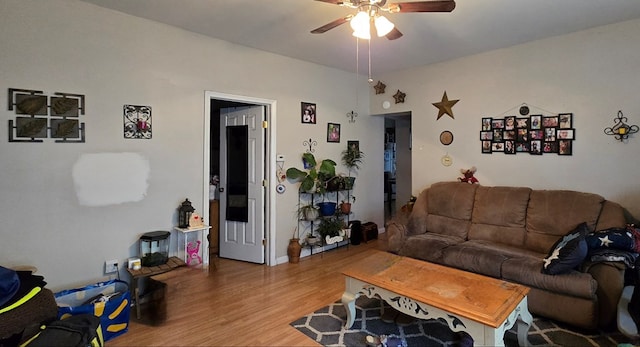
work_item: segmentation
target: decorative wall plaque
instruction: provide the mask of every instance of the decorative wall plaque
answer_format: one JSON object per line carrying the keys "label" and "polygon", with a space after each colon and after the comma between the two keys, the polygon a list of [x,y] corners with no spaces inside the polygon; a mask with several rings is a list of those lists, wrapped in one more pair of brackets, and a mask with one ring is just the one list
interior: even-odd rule
{"label": "decorative wall plaque", "polygon": [[43,142],[42,139],[51,138],[56,139],[55,142],[81,143],[85,142],[84,131],[84,124],[78,119],[80,114],[85,115],[84,95],[57,92],[52,96],[43,95],[43,91],[9,88],[8,93],[8,111],[15,111],[15,115],[26,115],[31,117],[17,116],[9,121],[9,142]]}
{"label": "decorative wall plaque", "polygon": [[152,111],[151,106],[124,105],[123,109],[124,129],[124,138],[135,139],[151,139],[152,135],[151,119]]}

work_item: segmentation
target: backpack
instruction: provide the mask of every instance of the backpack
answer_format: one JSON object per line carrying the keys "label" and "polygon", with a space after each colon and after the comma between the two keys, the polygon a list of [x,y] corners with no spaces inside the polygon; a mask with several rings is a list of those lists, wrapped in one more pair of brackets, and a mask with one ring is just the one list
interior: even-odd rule
{"label": "backpack", "polygon": [[42,326],[40,332],[19,346],[21,347],[104,347],[104,342],[99,318],[91,314],[80,314],[61,320],[57,320],[46,326]]}

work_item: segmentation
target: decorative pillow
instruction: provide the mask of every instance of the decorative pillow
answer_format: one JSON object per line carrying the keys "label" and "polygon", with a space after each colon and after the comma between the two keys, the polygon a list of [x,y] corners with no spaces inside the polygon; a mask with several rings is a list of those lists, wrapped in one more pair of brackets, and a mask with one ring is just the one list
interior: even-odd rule
{"label": "decorative pillow", "polygon": [[635,245],[634,235],[626,228],[612,228],[605,230],[588,234],[586,237],[586,241],[590,250],[595,250],[603,248],[616,249],[626,251],[634,251]]}
{"label": "decorative pillow", "polygon": [[588,253],[588,247],[585,239],[585,235],[588,231],[587,223],[582,223],[569,233],[555,243],[552,247],[547,256],[543,261],[542,273],[552,275],[567,273],[581,264],[585,259]]}

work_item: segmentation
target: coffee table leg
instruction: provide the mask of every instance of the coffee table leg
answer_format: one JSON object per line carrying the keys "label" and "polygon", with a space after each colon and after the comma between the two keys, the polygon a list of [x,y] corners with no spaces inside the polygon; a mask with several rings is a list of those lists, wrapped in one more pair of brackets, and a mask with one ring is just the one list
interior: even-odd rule
{"label": "coffee table leg", "polygon": [[345,325],[345,329],[351,328],[355,320],[355,301],[357,296],[347,291],[345,291],[342,296],[342,302],[344,306],[347,313],[347,319]]}
{"label": "coffee table leg", "polygon": [[524,347],[529,346],[528,336],[528,332],[530,327],[532,323],[533,318],[529,311],[528,312],[527,298],[525,297],[516,310],[520,309],[519,314],[516,321],[517,326],[516,328],[519,346]]}

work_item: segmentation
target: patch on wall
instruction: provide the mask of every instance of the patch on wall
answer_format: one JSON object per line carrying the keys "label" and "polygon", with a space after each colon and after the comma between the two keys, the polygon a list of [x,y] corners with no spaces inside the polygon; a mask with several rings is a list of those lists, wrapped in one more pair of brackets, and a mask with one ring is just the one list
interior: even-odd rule
{"label": "patch on wall", "polygon": [[79,204],[85,206],[100,206],[115,205],[124,203],[141,201],[147,194],[150,167],[148,159],[137,153],[95,153],[91,154],[83,154],[73,166],[72,175]]}

